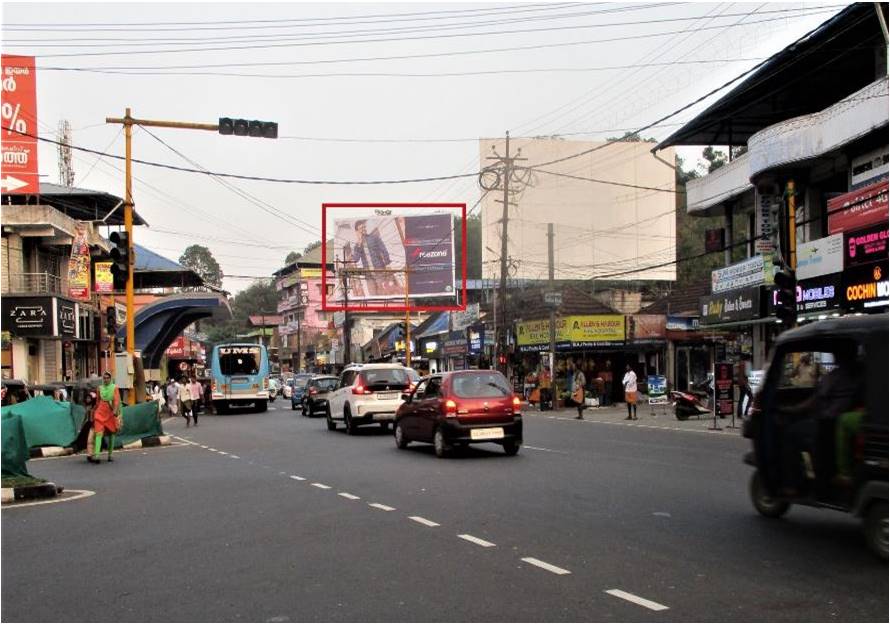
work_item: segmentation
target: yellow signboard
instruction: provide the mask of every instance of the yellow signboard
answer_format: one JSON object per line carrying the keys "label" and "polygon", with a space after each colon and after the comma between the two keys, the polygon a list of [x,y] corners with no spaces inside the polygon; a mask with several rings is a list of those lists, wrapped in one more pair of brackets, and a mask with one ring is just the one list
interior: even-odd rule
{"label": "yellow signboard", "polygon": [[[556,318],[556,335],[555,339],[557,343],[599,344],[617,342],[623,342],[625,338],[625,323],[623,315],[578,315]],[[519,346],[546,345],[549,341],[550,325],[548,319],[518,323],[517,328],[517,341]]]}
{"label": "yellow signboard", "polygon": [[321,268],[301,268],[300,271],[300,277],[304,279],[317,278],[321,278],[322,272]]}
{"label": "yellow signboard", "polygon": [[111,293],[114,291],[113,280],[113,276],[111,271],[112,263],[103,261],[94,263],[95,281],[95,290],[99,293]]}

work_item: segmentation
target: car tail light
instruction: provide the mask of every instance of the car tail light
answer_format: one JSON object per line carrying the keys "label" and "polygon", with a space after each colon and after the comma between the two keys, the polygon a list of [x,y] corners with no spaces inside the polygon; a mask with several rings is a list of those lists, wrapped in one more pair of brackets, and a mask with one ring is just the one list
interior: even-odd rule
{"label": "car tail light", "polygon": [[316,395],[317,393],[318,392],[316,388],[310,388],[309,390],[309,394],[312,395]]}
{"label": "car tail light", "polygon": [[414,391],[415,386],[413,383],[409,382],[408,387],[407,385],[406,393],[410,393]]}
{"label": "car tail light", "polygon": [[214,379],[214,381],[212,381],[211,390],[215,392],[217,389],[217,383]]}
{"label": "car tail light", "polygon": [[361,376],[358,376],[355,384],[352,389],[352,394],[357,395],[369,395],[373,392],[370,390],[365,388],[364,381]]}
{"label": "car tail light", "polygon": [[518,396],[514,395],[512,399],[512,403],[514,411],[518,413],[521,408],[521,401]]}
{"label": "car tail light", "polygon": [[448,399],[445,403],[445,410],[446,414],[457,414],[457,404],[453,399]]}

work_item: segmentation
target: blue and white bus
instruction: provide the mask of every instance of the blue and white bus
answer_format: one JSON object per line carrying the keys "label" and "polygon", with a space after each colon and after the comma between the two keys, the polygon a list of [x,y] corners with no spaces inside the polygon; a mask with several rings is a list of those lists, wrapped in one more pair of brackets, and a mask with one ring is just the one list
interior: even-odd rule
{"label": "blue and white bus", "polygon": [[251,343],[227,343],[214,346],[211,357],[211,371],[212,399],[216,413],[225,414],[231,407],[253,405],[256,412],[263,412],[267,410],[269,395],[269,365],[265,346]]}

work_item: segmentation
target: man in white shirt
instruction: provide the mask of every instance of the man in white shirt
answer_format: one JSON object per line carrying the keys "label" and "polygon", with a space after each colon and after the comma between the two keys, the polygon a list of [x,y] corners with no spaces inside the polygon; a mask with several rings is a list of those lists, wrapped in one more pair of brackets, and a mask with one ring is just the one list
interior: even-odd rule
{"label": "man in white shirt", "polygon": [[623,380],[626,404],[627,404],[628,415],[625,420],[636,420],[637,386],[637,376],[629,364],[627,364],[625,374]]}

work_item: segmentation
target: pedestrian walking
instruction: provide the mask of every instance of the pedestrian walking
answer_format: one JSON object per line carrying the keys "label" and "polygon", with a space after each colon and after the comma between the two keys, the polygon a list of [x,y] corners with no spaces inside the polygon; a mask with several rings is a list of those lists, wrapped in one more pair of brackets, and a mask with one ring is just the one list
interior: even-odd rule
{"label": "pedestrian walking", "polygon": [[203,389],[201,385],[193,375],[189,387],[189,391],[191,402],[191,414],[194,425],[197,426],[198,422],[198,414],[201,408],[203,393]]}
{"label": "pedestrian walking", "polygon": [[[630,364],[626,364],[626,372],[623,379],[623,383],[625,396],[625,400],[627,405],[628,415],[625,420],[637,420],[636,412],[637,410],[637,377]],[[633,416],[630,415],[633,411]]]}
{"label": "pedestrian walking", "polygon": [[577,404],[578,415],[576,418],[580,420],[583,419],[583,411],[585,408],[585,395],[584,391],[586,384],[586,376],[580,367],[575,369],[574,380],[574,388],[572,397],[574,402]]}
{"label": "pedestrian walking", "polygon": [[542,411],[546,409],[545,406],[549,406],[552,410],[552,394],[551,389],[552,381],[549,366],[544,366],[539,377],[539,386],[540,392],[539,409]]}
{"label": "pedestrian walking", "polygon": [[182,377],[178,386],[178,397],[182,412],[182,416],[186,419],[186,427],[190,427],[190,419],[192,416],[192,406],[191,395],[186,378]]}
{"label": "pedestrian walking", "polygon": [[600,375],[603,381],[604,387],[604,394],[601,401],[601,405],[605,406],[610,405],[611,401],[613,380],[612,365],[610,360],[606,360],[604,368],[601,370]]}
{"label": "pedestrian walking", "polygon": [[212,400],[212,389],[211,385],[209,381],[204,381],[202,386],[203,390],[203,405],[206,410],[208,414],[214,412],[214,408]]}
{"label": "pedestrian walking", "polygon": [[179,390],[177,382],[172,377],[168,381],[166,388],[167,404],[170,415],[175,416],[179,414]]}
{"label": "pedestrian walking", "polygon": [[158,414],[160,415],[164,409],[166,403],[164,395],[165,395],[160,386],[157,382],[153,383],[150,396],[153,401],[157,402],[158,406]]}
{"label": "pedestrian walking", "polygon": [[92,455],[89,449],[87,459],[90,463],[98,464],[101,462],[99,457],[105,432],[109,432],[107,462],[113,462],[112,455],[115,443],[115,436],[121,425],[121,401],[117,387],[112,381],[111,374],[106,371],[102,377],[103,382],[98,391],[97,405],[93,413],[93,421],[94,441]]}

